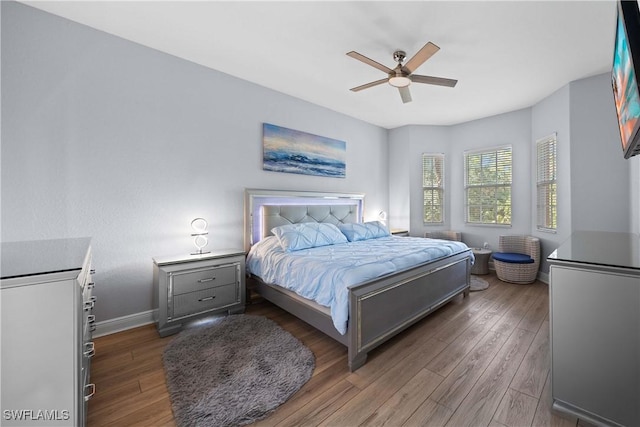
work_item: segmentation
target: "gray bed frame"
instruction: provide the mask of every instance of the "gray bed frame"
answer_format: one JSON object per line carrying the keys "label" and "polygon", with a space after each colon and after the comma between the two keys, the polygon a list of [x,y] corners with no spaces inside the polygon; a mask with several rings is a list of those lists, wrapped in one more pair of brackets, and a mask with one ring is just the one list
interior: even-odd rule
{"label": "gray bed frame", "polygon": [[[329,309],[276,285],[265,283],[257,277],[249,275],[248,285],[264,298],[318,329],[348,347],[348,367],[353,372],[366,362],[368,352],[461,294],[468,296],[470,286],[471,249],[353,286],[349,293],[349,320],[346,334],[342,335],[334,328]],[[245,250],[249,250],[250,246],[269,234],[272,228],[279,225],[304,222],[328,222],[334,224],[363,221],[364,195],[343,193],[297,192],[292,191],[245,189]]]}

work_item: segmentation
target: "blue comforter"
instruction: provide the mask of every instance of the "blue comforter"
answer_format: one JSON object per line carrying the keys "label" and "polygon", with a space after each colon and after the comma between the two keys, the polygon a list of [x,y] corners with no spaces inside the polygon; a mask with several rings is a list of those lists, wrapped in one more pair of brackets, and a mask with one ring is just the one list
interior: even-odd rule
{"label": "blue comforter", "polygon": [[275,237],[271,236],[263,239],[252,247],[247,258],[246,270],[268,284],[277,284],[319,304],[330,308],[333,324],[342,335],[347,332],[349,287],[382,276],[403,270],[425,262],[465,251],[469,248],[462,242],[412,237],[401,237],[391,236],[312,248],[291,252],[285,252]]}

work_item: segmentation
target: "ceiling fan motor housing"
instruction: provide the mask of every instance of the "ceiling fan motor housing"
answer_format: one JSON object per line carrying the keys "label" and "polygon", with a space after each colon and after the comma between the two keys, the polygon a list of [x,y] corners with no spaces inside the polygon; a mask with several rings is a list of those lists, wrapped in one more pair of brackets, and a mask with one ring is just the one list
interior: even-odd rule
{"label": "ceiling fan motor housing", "polygon": [[393,57],[394,61],[398,62],[400,66],[401,65],[402,65],[403,60],[404,61],[406,57],[406,53],[404,51],[400,50],[399,50],[394,52]]}
{"label": "ceiling fan motor housing", "polygon": [[400,88],[408,87],[411,83],[409,76],[409,71],[404,68],[402,63],[406,57],[406,52],[399,50],[394,52],[393,57],[398,64],[395,68],[388,73],[389,78],[388,83],[392,86]]}

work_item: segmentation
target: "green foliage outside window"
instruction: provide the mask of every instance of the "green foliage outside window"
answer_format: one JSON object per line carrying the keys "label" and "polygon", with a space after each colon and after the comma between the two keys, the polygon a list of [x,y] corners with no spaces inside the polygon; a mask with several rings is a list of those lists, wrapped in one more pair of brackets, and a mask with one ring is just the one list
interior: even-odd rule
{"label": "green foliage outside window", "polygon": [[489,224],[510,225],[512,212],[511,207],[512,161],[511,147],[503,147],[489,151],[465,153],[465,183],[466,205],[466,222],[472,224]]}
{"label": "green foliage outside window", "polygon": [[556,151],[557,139],[555,133],[547,137],[537,141],[537,228],[544,231],[555,232],[557,228],[557,186],[556,182],[557,174],[557,162]]}
{"label": "green foliage outside window", "polygon": [[444,222],[444,155],[440,154],[423,154],[423,198],[424,206],[423,219],[425,223],[440,223]]}

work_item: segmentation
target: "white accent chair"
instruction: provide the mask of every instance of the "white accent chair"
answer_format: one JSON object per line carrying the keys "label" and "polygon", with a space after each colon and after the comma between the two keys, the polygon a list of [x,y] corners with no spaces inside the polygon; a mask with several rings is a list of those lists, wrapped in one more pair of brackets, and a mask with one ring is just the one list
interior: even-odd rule
{"label": "white accent chair", "polygon": [[499,251],[493,254],[493,259],[497,277],[502,281],[519,284],[526,284],[533,283],[537,277],[540,261],[540,242],[538,238],[532,236],[522,235],[504,235],[499,237]]}

